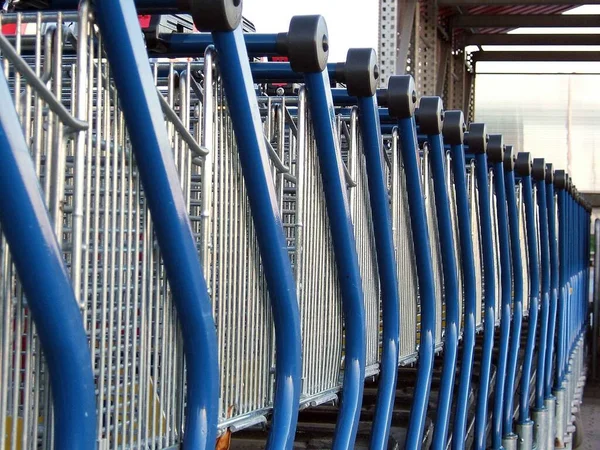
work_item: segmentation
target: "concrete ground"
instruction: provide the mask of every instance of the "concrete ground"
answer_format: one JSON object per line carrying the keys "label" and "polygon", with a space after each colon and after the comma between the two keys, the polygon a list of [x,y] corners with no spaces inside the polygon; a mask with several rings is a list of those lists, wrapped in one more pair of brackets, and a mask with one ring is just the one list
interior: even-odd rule
{"label": "concrete ground", "polygon": [[581,412],[581,423],[583,430],[583,443],[577,449],[586,450],[600,450],[600,380],[587,380]]}

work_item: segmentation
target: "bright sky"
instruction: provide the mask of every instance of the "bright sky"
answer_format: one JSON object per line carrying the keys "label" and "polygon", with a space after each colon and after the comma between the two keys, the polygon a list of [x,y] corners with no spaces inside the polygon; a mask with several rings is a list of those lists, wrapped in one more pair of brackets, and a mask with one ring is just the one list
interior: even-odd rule
{"label": "bright sky", "polygon": [[377,50],[378,38],[378,18],[379,4],[378,0],[244,0],[244,16],[254,23],[258,33],[274,33],[287,31],[291,17],[297,15],[319,14],[325,17],[328,26],[330,50],[329,62],[345,61],[348,48],[363,47],[371,47]]}

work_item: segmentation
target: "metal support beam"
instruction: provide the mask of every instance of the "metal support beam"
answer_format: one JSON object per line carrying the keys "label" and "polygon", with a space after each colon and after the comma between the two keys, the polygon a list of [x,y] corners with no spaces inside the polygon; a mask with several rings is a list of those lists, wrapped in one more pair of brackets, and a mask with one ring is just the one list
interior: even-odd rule
{"label": "metal support beam", "polygon": [[[571,0],[488,0],[484,1],[478,0],[439,0],[438,2],[439,6],[482,6],[484,3],[486,6],[519,5],[572,5],[576,3]],[[600,4],[600,0],[586,0],[584,4]]]}
{"label": "metal support beam", "polygon": [[438,71],[436,83],[436,90],[435,95],[442,97],[445,101],[446,94],[445,89],[447,85],[447,80],[450,68],[450,59],[452,58],[451,51],[451,43],[445,42],[440,39],[438,46],[439,50]]}
{"label": "metal support beam", "polygon": [[585,200],[589,203],[592,208],[600,208],[600,193],[596,192],[580,192],[583,196]]}
{"label": "metal support beam", "polygon": [[437,60],[437,32],[437,25],[438,9],[436,0],[420,1],[416,12],[411,43],[411,72],[415,80],[417,95],[422,96],[435,95],[437,86],[436,82],[438,73]]}
{"label": "metal support beam", "polygon": [[558,45],[600,45],[600,34],[473,34],[465,37],[465,45]]}
{"label": "metal support beam", "polygon": [[397,58],[395,64],[396,70],[396,74],[405,74],[407,70],[409,50],[413,33],[415,19],[415,15],[418,14],[417,4],[418,4],[417,0],[405,0],[398,2],[401,7],[401,9],[404,13],[397,20],[398,27],[399,31],[397,35],[399,39]]}
{"label": "metal support beam", "polygon": [[379,49],[378,53],[380,65],[380,86],[386,87],[389,76],[396,74],[402,74],[406,73],[408,56],[417,4],[417,0],[380,0],[379,5],[379,28],[380,32],[379,37]]}
{"label": "metal support beam", "polygon": [[468,111],[465,107],[468,102],[468,95],[470,91],[470,82],[469,73],[466,56],[470,57],[471,54],[465,55],[464,49],[465,47],[464,36],[460,35],[454,35],[451,47],[453,50],[449,56],[448,72],[446,78],[446,82],[444,104],[447,109],[453,109],[462,110],[465,115],[465,120],[469,119]]}
{"label": "metal support beam", "polygon": [[475,121],[475,73],[468,72],[465,68],[465,80],[464,105],[463,110],[468,123],[471,123]]}
{"label": "metal support beam", "polygon": [[592,340],[592,378],[597,381],[598,378],[598,334],[599,306],[600,300],[599,296],[600,280],[600,219],[596,219],[594,225],[595,239],[594,268],[593,299],[593,317]]}
{"label": "metal support beam", "polygon": [[437,65],[438,51],[437,1],[413,0],[380,0],[380,34],[379,39],[380,77],[380,85],[385,86],[390,75],[410,73],[414,77],[418,95],[435,95],[438,91],[438,69]]}
{"label": "metal support beam", "polygon": [[490,27],[503,28],[534,27],[600,27],[600,15],[562,15],[559,14],[555,15],[459,15],[454,17],[451,21],[451,28],[486,28]]}
{"label": "metal support beam", "polygon": [[531,62],[595,62],[600,61],[600,53],[589,51],[480,51],[472,53],[474,61],[479,62],[489,61],[508,62],[520,61]]}

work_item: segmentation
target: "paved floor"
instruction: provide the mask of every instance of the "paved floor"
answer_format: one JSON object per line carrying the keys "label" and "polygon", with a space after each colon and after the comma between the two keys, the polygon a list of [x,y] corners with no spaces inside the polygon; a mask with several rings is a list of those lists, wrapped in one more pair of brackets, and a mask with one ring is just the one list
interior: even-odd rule
{"label": "paved floor", "polygon": [[584,438],[583,445],[578,449],[593,450],[600,450],[600,381],[588,380],[585,391],[581,413],[581,420],[584,433]]}

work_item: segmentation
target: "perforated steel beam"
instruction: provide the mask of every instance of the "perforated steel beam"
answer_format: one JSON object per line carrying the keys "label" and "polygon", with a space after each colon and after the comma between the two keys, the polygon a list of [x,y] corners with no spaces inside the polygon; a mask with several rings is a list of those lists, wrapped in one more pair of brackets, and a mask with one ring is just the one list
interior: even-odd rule
{"label": "perforated steel beam", "polygon": [[[441,6],[481,6],[484,4],[487,6],[497,5],[501,6],[502,5],[571,5],[576,2],[565,0],[488,0],[484,1],[480,0],[439,0],[438,3]],[[586,0],[584,4],[600,4],[600,0]]]}
{"label": "perforated steel beam", "polygon": [[473,34],[465,37],[465,45],[558,45],[600,45],[600,34]]}
{"label": "perforated steel beam", "polygon": [[472,53],[473,59],[477,62],[490,61],[511,62],[515,61],[538,62],[552,62],[556,61],[577,62],[591,62],[600,61],[600,53],[591,51],[481,51]]}
{"label": "perforated steel beam", "polygon": [[600,27],[600,15],[457,15],[451,21],[451,28],[507,28],[530,27]]}
{"label": "perforated steel beam", "polygon": [[475,120],[475,73],[468,72],[465,68],[465,81],[464,104],[463,110],[466,118],[469,123],[476,121]]}
{"label": "perforated steel beam", "polygon": [[396,74],[404,74],[407,70],[407,63],[416,9],[417,0],[380,0],[379,5],[379,49],[378,53],[380,65],[380,87],[386,87],[389,76]]}
{"label": "perforated steel beam", "polygon": [[438,44],[439,48],[439,54],[438,71],[436,83],[436,90],[435,95],[439,96],[445,99],[447,90],[446,89],[448,77],[450,69],[450,59],[452,58],[451,51],[451,43],[440,40]]}
{"label": "perforated steel beam", "polygon": [[429,1],[419,1],[418,8],[415,17],[410,53],[410,70],[408,72],[412,74],[415,80],[417,93],[419,96],[428,95],[435,95],[437,86],[436,82],[438,73],[437,58],[438,49],[437,48],[437,19],[438,9],[436,0]]}

